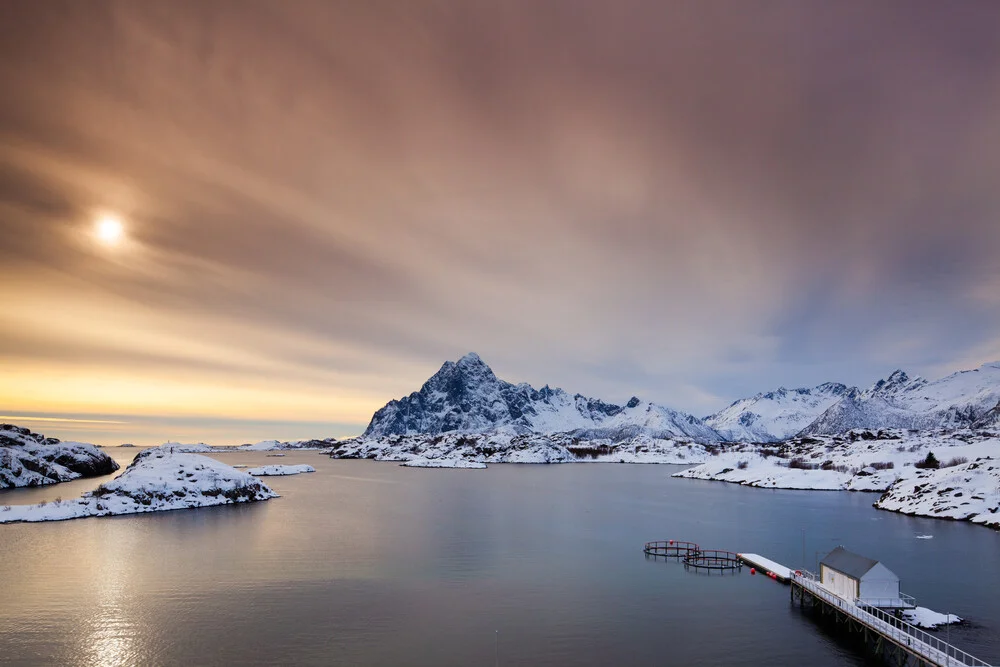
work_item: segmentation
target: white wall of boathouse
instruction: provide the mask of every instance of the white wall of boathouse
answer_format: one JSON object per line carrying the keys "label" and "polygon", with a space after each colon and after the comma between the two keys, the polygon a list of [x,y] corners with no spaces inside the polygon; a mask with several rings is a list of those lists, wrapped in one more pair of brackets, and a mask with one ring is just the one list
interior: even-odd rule
{"label": "white wall of boathouse", "polygon": [[858,597],[859,584],[858,580],[831,568],[825,564],[821,564],[821,583],[828,589],[837,595],[847,599],[853,599]]}
{"label": "white wall of boathouse", "polygon": [[868,572],[863,575],[860,581],[859,593],[858,597],[864,600],[894,600],[900,598],[899,587],[899,578],[881,563],[877,563]]}

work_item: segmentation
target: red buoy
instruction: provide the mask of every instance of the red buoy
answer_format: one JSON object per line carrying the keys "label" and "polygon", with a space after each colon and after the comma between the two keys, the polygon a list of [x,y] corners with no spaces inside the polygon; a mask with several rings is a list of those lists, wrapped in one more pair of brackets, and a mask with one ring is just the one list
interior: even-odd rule
{"label": "red buoy", "polygon": [[757,574],[756,573],[756,569],[755,568],[751,568],[750,570],[750,574],[753,575]]}
{"label": "red buoy", "polygon": [[675,541],[671,539],[670,541],[669,539],[669,543],[671,546],[674,542]]}

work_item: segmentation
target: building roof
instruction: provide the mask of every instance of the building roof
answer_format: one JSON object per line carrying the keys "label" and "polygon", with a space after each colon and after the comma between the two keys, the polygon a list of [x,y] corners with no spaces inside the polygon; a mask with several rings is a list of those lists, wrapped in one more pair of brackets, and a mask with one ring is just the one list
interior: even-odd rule
{"label": "building roof", "polygon": [[821,564],[851,577],[859,580],[879,562],[844,549],[842,546],[839,546],[822,559]]}

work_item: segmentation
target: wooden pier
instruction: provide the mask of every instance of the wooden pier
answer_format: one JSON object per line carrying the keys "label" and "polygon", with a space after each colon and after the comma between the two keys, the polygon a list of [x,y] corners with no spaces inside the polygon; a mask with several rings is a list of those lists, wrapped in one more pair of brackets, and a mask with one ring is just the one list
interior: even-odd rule
{"label": "wooden pier", "polygon": [[825,615],[832,615],[837,622],[846,625],[849,631],[859,633],[866,645],[876,654],[901,667],[931,665],[941,667],[971,666],[978,667],[990,667],[987,663],[882,610],[859,601],[840,597],[821,584],[811,572],[794,570],[791,574],[791,600],[803,606],[812,605]]}
{"label": "wooden pier", "polygon": [[749,564],[776,581],[790,584],[791,601],[803,607],[808,606],[833,619],[863,641],[866,649],[890,664],[902,667],[960,667],[992,667],[985,662],[879,608],[879,604],[896,612],[914,606],[913,599],[900,593],[888,605],[886,600],[864,599],[842,597],[821,583],[813,573],[803,570],[794,570],[758,554],[702,549],[697,543],[675,540],[646,542],[643,549],[647,556],[662,557],[681,560],[687,566],[710,569],[738,569],[742,563]]}
{"label": "wooden pier", "polygon": [[788,583],[792,577],[792,573],[791,569],[778,563],[757,554],[749,553],[741,553],[737,555],[744,562],[759,570],[766,576],[768,576],[782,583]]}

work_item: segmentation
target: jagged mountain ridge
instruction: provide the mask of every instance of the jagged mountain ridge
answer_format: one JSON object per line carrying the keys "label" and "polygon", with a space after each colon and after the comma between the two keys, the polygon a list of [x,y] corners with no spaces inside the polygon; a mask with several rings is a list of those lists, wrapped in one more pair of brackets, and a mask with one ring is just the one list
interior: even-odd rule
{"label": "jagged mountain ridge", "polygon": [[801,435],[837,434],[856,428],[898,428],[917,429],[956,428],[977,428],[1000,423],[1000,362],[991,362],[971,370],[960,371],[935,381],[929,381],[920,377],[910,377],[900,369],[863,391],[850,391],[802,431]]}
{"label": "jagged mountain ridge", "polygon": [[375,413],[363,437],[461,432],[483,433],[503,428],[517,433],[571,433],[585,439],[607,438],[616,442],[642,435],[663,439],[680,438],[704,443],[721,441],[776,442],[798,435],[835,435],[854,429],[904,428],[909,429],[976,428],[1000,424],[1000,362],[985,364],[977,369],[955,373],[934,382],[898,370],[864,390],[831,381],[811,388],[779,389],[735,401],[726,408],[703,419],[633,397],[623,406],[545,386],[538,390],[526,383],[513,384],[498,378],[478,355],[471,353],[456,362],[447,361],[417,392],[390,402]]}
{"label": "jagged mountain ridge", "polygon": [[499,428],[507,428],[522,432],[579,432],[582,437],[618,440],[642,434],[660,438],[683,438],[703,442],[714,442],[720,439],[716,432],[692,415],[643,401],[634,397],[623,406],[545,386],[538,390],[526,383],[516,385],[498,378],[476,353],[469,353],[457,362],[448,361],[417,391],[404,398],[391,401],[375,413],[363,437],[381,437],[391,435],[437,434],[457,431],[482,433]]}
{"label": "jagged mountain ridge", "polygon": [[839,383],[825,383],[815,387],[788,389],[782,387],[777,390],[734,401],[731,405],[719,412],[704,418],[704,423],[714,429],[727,441],[771,442],[783,440],[795,435],[811,424],[822,414],[855,389]]}

